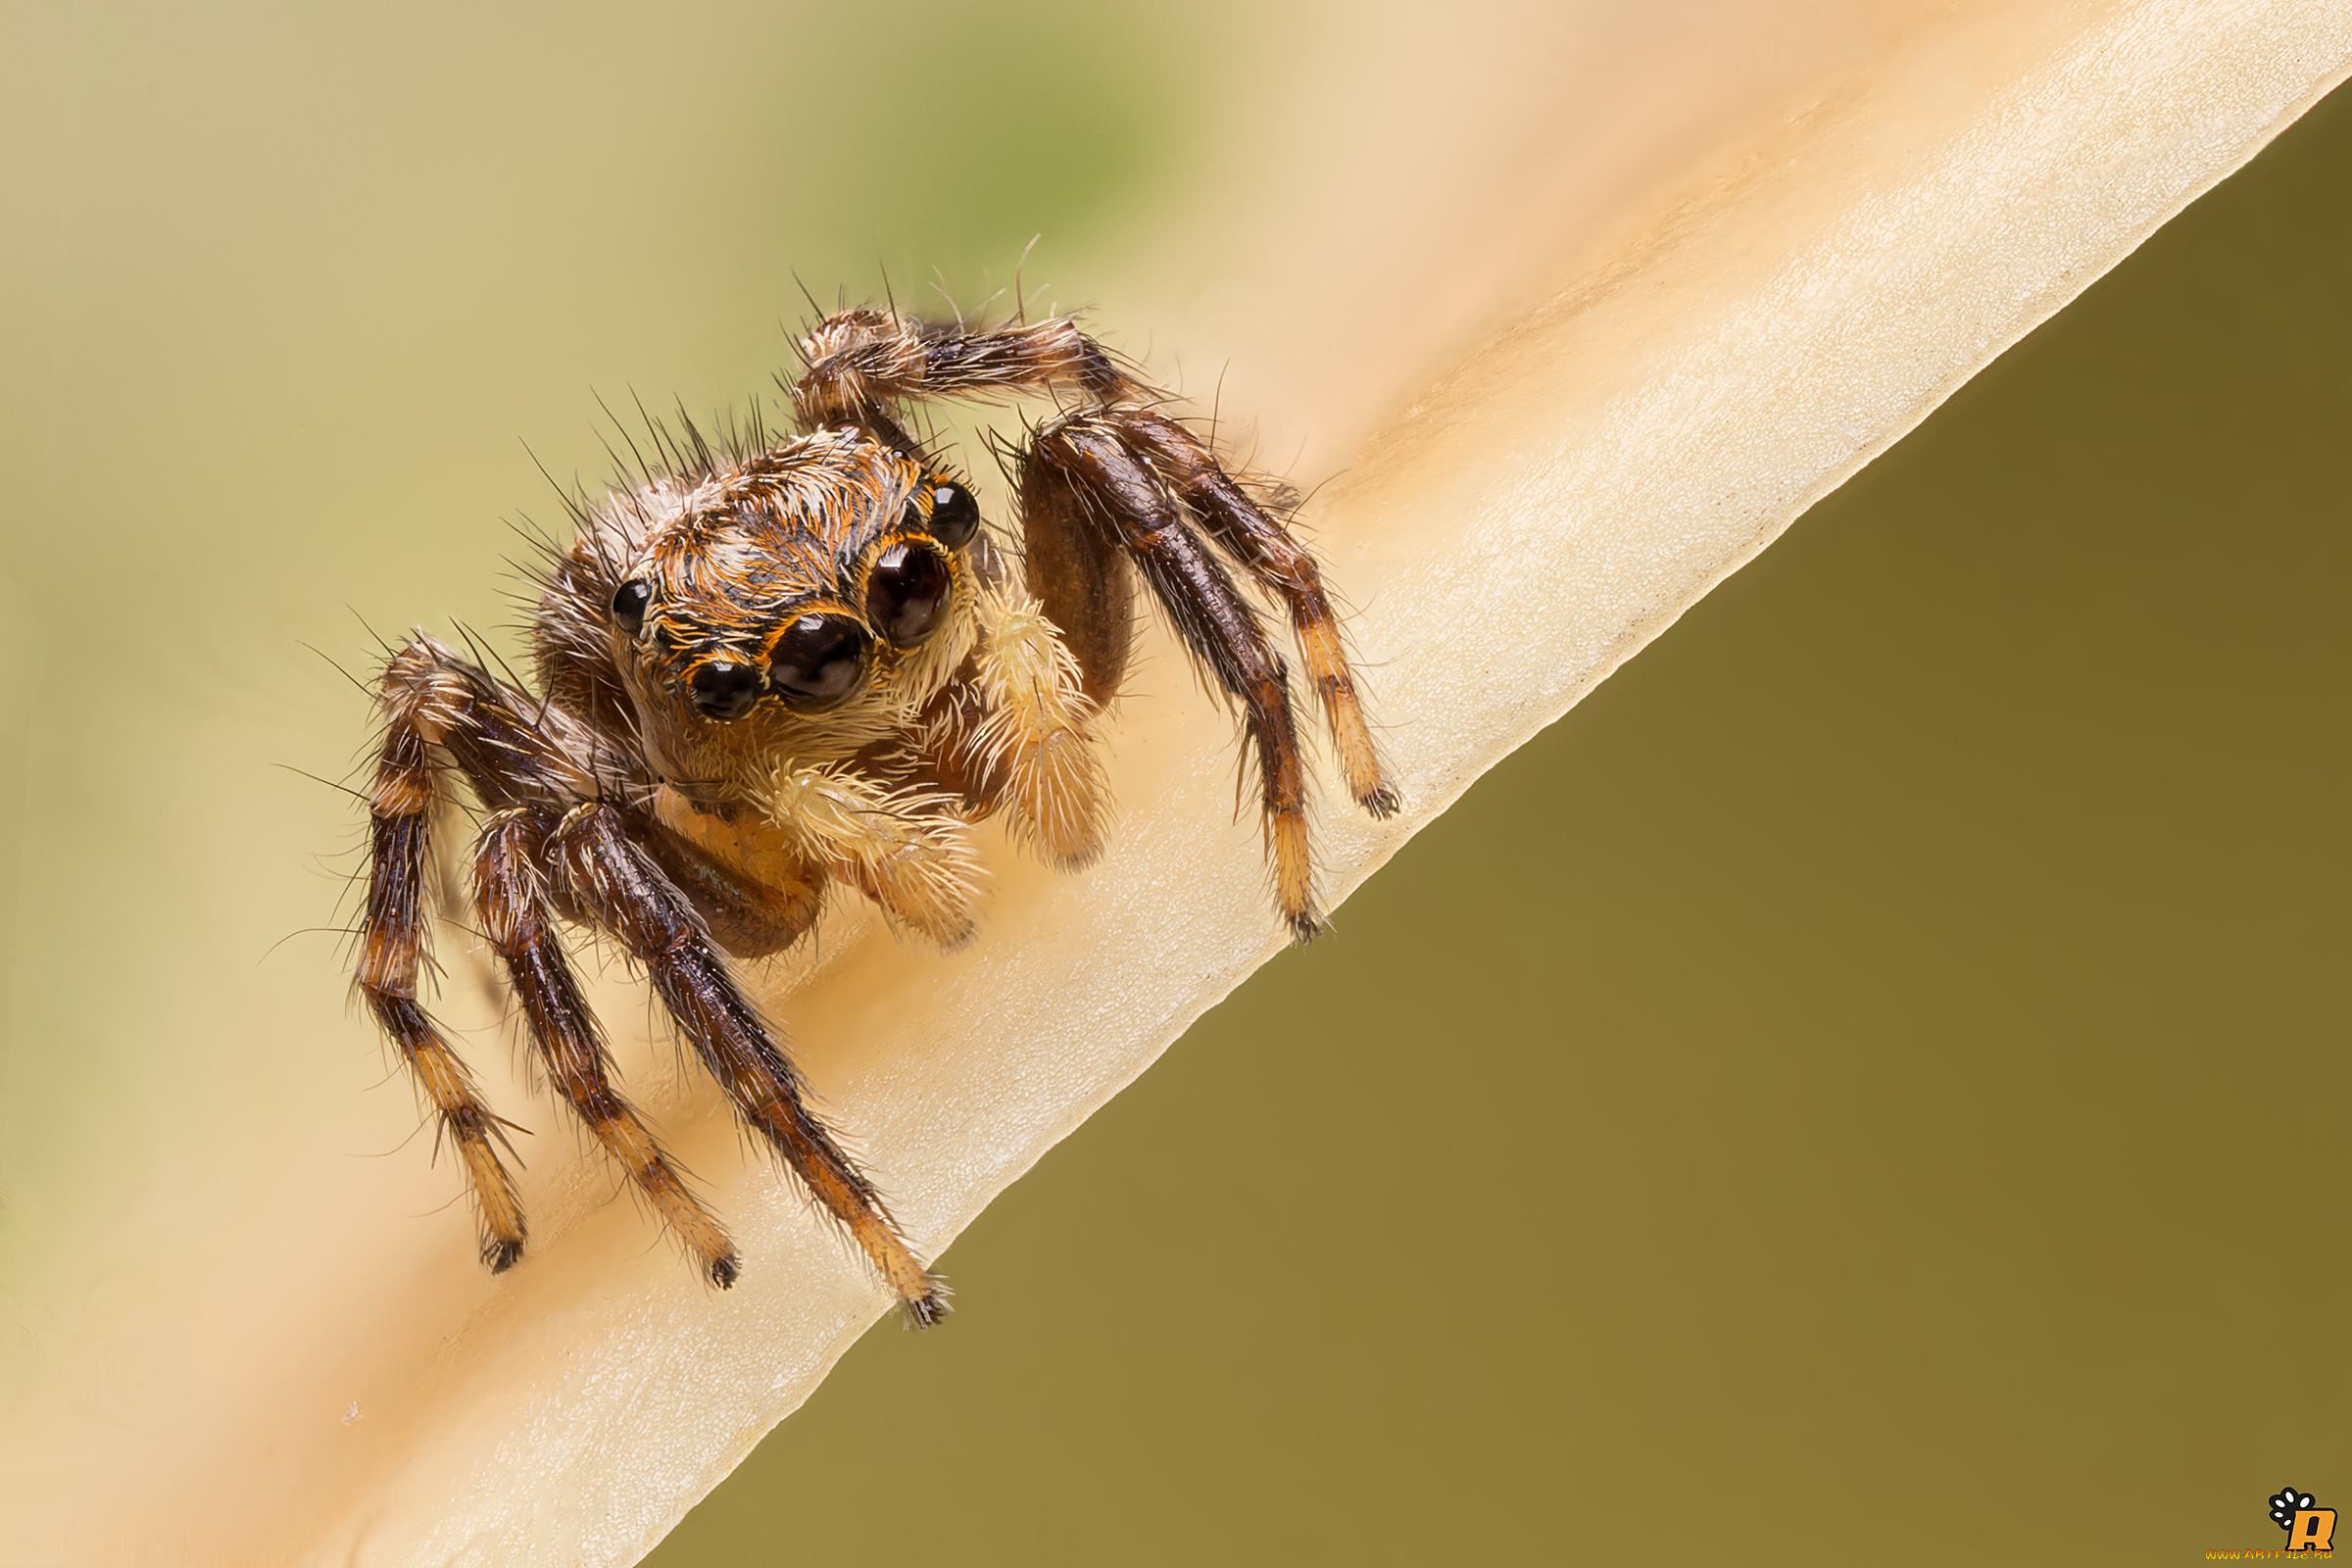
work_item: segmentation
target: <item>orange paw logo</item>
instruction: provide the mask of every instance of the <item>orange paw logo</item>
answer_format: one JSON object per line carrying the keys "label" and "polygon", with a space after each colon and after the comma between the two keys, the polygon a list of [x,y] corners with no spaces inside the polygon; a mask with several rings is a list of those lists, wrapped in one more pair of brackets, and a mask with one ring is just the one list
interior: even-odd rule
{"label": "orange paw logo", "polygon": [[2331,1539],[2336,1517],[2335,1510],[2316,1507],[2313,1495],[2296,1490],[2290,1486],[2269,1499],[2270,1516],[2289,1535],[2288,1550],[2331,1551]]}

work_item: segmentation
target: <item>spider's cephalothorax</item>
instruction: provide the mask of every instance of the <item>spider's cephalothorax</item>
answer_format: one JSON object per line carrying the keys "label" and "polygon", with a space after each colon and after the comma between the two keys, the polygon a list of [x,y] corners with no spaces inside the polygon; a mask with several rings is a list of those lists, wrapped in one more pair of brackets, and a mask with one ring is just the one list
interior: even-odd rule
{"label": "spider's cephalothorax", "polygon": [[[1317,930],[1301,757],[1286,664],[1220,554],[1287,610],[1351,796],[1376,815],[1395,809],[1314,560],[1200,441],[1066,318],[983,331],[852,311],[823,319],[802,345],[808,368],[791,390],[800,437],[713,450],[690,430],[634,488],[579,510],[577,537],[549,569],[532,629],[540,694],[525,693],[421,635],[392,656],[381,683],[387,727],[371,792],[371,868],[356,979],[463,1157],[494,1270],[519,1257],[526,1231],[494,1118],[419,1000],[429,842],[445,763],[462,775],[483,811],[470,871],[474,906],[553,1083],[719,1286],[739,1273],[736,1249],[613,1084],[605,1046],[555,928],[574,922],[613,939],[643,967],[665,1009],[738,1108],[862,1249],[916,1322],[937,1318],[946,1293],[912,1253],[875,1190],[808,1108],[792,1066],[729,962],[779,952],[810,931],[830,882],[856,886],[898,927],[951,945],[971,933],[976,869],[967,824],[994,812],[1049,862],[1078,867],[1099,852],[1109,808],[1097,728],[1125,672],[1138,569],[1191,653],[1239,710],[1257,774],[1280,912],[1301,939]],[[1009,465],[1019,493],[1020,567],[991,542],[972,492],[902,428],[898,405],[926,396],[1074,393],[1079,403],[1039,428]]]}

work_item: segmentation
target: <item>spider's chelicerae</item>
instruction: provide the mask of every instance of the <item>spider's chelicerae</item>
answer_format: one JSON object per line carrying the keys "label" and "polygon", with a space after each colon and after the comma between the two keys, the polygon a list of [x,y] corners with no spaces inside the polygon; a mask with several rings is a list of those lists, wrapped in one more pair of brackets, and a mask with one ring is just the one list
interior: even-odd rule
{"label": "spider's chelicerae", "polygon": [[[471,863],[472,903],[553,1085],[719,1287],[738,1277],[738,1250],[619,1090],[557,928],[568,921],[623,948],[738,1111],[855,1240],[916,1322],[936,1320],[946,1293],[910,1249],[876,1189],[811,1111],[792,1063],[730,961],[777,954],[810,932],[829,883],[855,886],[898,927],[951,947],[972,933],[975,864],[967,824],[996,812],[1047,862],[1079,868],[1099,852],[1109,808],[1099,732],[1129,660],[1137,568],[1198,663],[1238,708],[1256,771],[1280,914],[1301,940],[1317,929],[1300,749],[1287,664],[1226,561],[1286,610],[1351,796],[1376,816],[1396,808],[1314,559],[1196,434],[1068,318],[979,330],[854,310],[823,318],[800,345],[806,370],[790,388],[798,436],[710,444],[689,428],[633,486],[577,511],[576,540],[549,563],[530,631],[539,691],[514,686],[421,634],[395,652],[381,677],[384,737],[371,787],[371,869],[357,962],[357,987],[408,1063],[462,1159],[479,1214],[484,1261],[503,1271],[522,1254],[527,1231],[494,1116],[417,997],[426,938],[429,836],[453,765],[482,808]],[[1065,400],[1004,464],[1017,493],[1018,556],[991,536],[972,489],[906,430],[903,405],[924,398],[1026,393]]]}

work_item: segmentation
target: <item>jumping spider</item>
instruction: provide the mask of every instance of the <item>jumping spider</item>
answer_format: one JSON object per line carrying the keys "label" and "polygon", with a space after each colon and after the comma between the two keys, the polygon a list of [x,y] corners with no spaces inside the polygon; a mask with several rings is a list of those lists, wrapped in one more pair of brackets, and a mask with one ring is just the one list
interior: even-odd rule
{"label": "jumping spider", "polygon": [[[936,1321],[946,1292],[913,1253],[876,1190],[810,1110],[796,1071],[728,961],[777,954],[810,932],[829,882],[854,885],[897,926],[949,946],[972,933],[975,860],[965,825],[996,811],[1048,863],[1079,868],[1099,853],[1109,808],[1098,727],[1128,663],[1138,568],[1194,659],[1242,713],[1246,754],[1255,760],[1279,911],[1301,941],[1317,931],[1300,753],[1285,661],[1217,552],[1287,609],[1351,796],[1374,816],[1396,809],[1314,560],[1157,398],[1065,318],[982,331],[853,310],[826,317],[800,345],[807,370],[789,389],[799,435],[710,444],[689,427],[630,490],[576,509],[576,540],[548,563],[531,630],[536,696],[419,634],[392,655],[380,680],[384,731],[370,794],[371,865],[355,980],[459,1151],[479,1214],[483,1261],[502,1272],[520,1256],[527,1233],[496,1120],[420,1002],[430,831],[453,764],[482,808],[470,874],[474,909],[554,1086],[720,1288],[739,1275],[737,1249],[612,1080],[607,1049],[556,930],[567,921],[618,942],[734,1105],[862,1250],[916,1323]],[[1064,395],[1071,403],[1005,454],[1025,547],[1016,563],[990,538],[971,489],[906,433],[901,405],[920,398]]]}

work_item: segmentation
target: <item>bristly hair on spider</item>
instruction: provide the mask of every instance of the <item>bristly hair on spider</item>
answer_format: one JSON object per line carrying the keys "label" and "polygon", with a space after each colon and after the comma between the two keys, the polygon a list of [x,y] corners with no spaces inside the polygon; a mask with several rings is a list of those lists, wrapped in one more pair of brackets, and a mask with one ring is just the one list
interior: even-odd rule
{"label": "bristly hair on spider", "polygon": [[[457,778],[480,812],[467,875],[473,917],[497,957],[548,1080],[715,1286],[732,1286],[743,1265],[735,1245],[623,1093],[559,931],[583,926],[623,949],[741,1118],[853,1240],[917,1325],[938,1321],[948,1300],[873,1184],[816,1113],[778,1035],[745,992],[736,963],[787,950],[812,932],[828,887],[844,884],[875,903],[893,928],[949,948],[969,940],[985,875],[969,827],[1001,813],[1015,841],[1051,864],[1076,870],[1101,855],[1112,813],[1102,745],[1131,657],[1139,575],[1209,686],[1239,710],[1245,768],[1256,781],[1278,913],[1301,942],[1319,930],[1304,761],[1290,674],[1255,595],[1286,612],[1349,796],[1376,817],[1397,808],[1315,558],[1157,394],[1066,317],[985,327],[903,318],[895,309],[825,314],[798,343],[802,372],[787,384],[797,434],[774,439],[757,412],[708,437],[691,419],[644,421],[650,453],[623,430],[622,481],[601,499],[569,494],[573,539],[545,550],[529,629],[535,687],[419,633],[391,653],[377,686],[383,728],[368,799],[370,869],[355,962],[357,989],[408,1065],[468,1178],[486,1264],[501,1272],[523,1256],[528,1232],[496,1119],[423,1002],[434,832],[448,828]],[[906,427],[923,399],[1054,395],[1056,413],[999,449],[1013,492],[1003,543],[969,484]]]}

